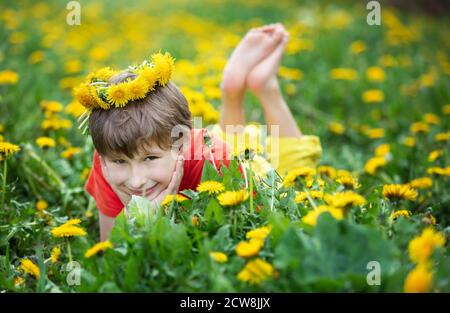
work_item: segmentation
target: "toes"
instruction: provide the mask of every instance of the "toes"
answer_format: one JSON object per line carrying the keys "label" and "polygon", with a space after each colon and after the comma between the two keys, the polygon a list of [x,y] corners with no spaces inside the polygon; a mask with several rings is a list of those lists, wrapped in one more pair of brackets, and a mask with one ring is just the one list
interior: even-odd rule
{"label": "toes", "polygon": [[260,30],[268,34],[272,34],[274,31],[276,26],[274,25],[276,24],[267,24],[269,25],[265,25],[261,27],[260,26]]}

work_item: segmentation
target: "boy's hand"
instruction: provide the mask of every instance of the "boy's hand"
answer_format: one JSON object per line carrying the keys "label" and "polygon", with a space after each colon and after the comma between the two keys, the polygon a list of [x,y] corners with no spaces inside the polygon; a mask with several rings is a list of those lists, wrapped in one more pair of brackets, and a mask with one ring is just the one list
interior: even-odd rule
{"label": "boy's hand", "polygon": [[170,182],[167,188],[164,190],[154,198],[150,200],[153,206],[153,207],[157,207],[165,198],[168,195],[173,194],[177,194],[184,172],[184,157],[181,155],[179,155],[176,162],[175,170],[173,174]]}

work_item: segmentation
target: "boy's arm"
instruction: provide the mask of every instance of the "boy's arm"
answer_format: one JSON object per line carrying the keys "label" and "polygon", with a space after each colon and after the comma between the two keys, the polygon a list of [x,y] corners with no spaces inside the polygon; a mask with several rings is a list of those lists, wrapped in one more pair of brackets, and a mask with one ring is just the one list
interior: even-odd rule
{"label": "boy's arm", "polygon": [[114,218],[109,216],[105,215],[99,211],[99,215],[100,235],[100,241],[104,241],[107,240],[110,233],[112,229],[114,222]]}

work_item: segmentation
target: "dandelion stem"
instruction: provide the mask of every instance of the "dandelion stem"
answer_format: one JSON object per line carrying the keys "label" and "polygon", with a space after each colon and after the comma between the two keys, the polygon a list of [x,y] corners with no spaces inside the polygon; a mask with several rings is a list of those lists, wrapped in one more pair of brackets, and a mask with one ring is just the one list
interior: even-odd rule
{"label": "dandelion stem", "polygon": [[66,189],[66,185],[65,183],[53,169],[41,158],[33,151],[31,147],[27,145],[26,150],[31,158],[38,162],[39,165],[43,167],[46,172],[46,173],[53,181],[60,190],[62,190]]}
{"label": "dandelion stem", "polygon": [[7,168],[7,158],[5,157],[4,161],[4,165],[2,181],[2,193],[1,204],[1,208],[5,209],[4,208],[5,199],[6,191],[6,186]]}
{"label": "dandelion stem", "polygon": [[272,180],[271,189],[271,198],[270,207],[270,211],[273,211],[274,205],[274,199],[275,183],[275,177],[272,172],[271,176]]}
{"label": "dandelion stem", "polygon": [[72,262],[73,260],[72,258],[71,247],[69,239],[67,239],[67,245],[68,251],[69,261]]}
{"label": "dandelion stem", "polygon": [[237,226],[237,217],[236,212],[232,211],[233,217],[233,236],[236,236]]}
{"label": "dandelion stem", "polygon": [[250,211],[253,212],[254,212],[253,203],[253,174],[252,169],[251,160],[248,161],[249,167],[249,175],[250,193]]}
{"label": "dandelion stem", "polygon": [[238,162],[240,163],[241,166],[242,164],[244,177],[245,183],[245,187],[248,188],[249,188],[249,185],[246,172],[246,169],[244,165],[246,163],[242,162]]}

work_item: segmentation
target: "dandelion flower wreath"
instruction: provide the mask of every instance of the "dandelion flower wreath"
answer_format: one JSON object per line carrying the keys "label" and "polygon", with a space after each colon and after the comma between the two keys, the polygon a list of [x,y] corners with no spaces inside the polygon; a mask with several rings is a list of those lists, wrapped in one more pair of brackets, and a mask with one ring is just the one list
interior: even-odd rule
{"label": "dandelion flower wreath", "polygon": [[88,112],[95,108],[99,108],[107,110],[113,107],[124,107],[131,101],[144,98],[148,93],[154,90],[157,85],[164,86],[168,84],[172,75],[174,68],[174,58],[168,53],[163,54],[160,52],[151,55],[151,63],[147,60],[137,66],[131,66],[127,69],[138,76],[134,80],[130,80],[116,84],[110,84],[109,79],[119,72],[106,67],[99,70],[88,75],[87,80],[74,89],[74,93],[77,100],[86,108]]}

